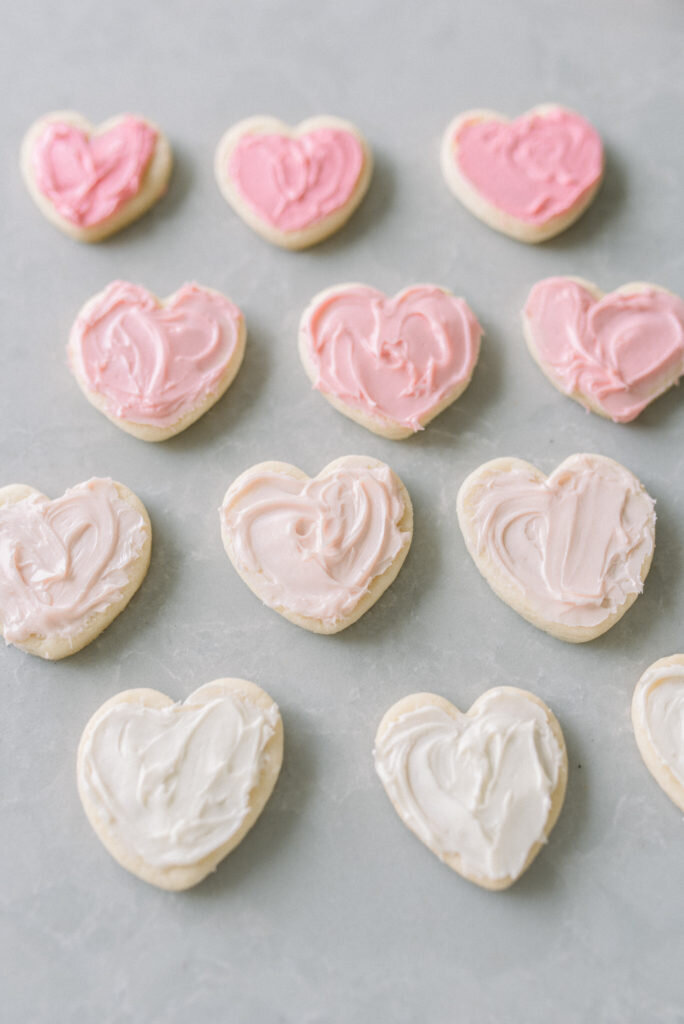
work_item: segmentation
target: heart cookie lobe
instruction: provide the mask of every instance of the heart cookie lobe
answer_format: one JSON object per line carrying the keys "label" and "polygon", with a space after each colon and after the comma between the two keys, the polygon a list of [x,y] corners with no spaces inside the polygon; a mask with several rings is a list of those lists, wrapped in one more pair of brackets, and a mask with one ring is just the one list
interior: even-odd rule
{"label": "heart cookie lobe", "polygon": [[293,250],[305,248],[320,241],[340,228],[357,208],[366,192],[372,175],[372,156],[369,146],[356,127],[347,121],[332,116],[319,116],[302,122],[294,128],[272,117],[258,116],[241,121],[226,132],[215,151],[215,175],[222,194],[238,215],[254,230],[271,243]]}
{"label": "heart cookie lobe", "polygon": [[73,238],[86,242],[97,242],[111,235],[142,215],[165,192],[172,167],[172,155],[169,143],[156,125],[137,115],[118,115],[96,127],[75,111],[60,111],[43,116],[30,127],[22,143],[21,160],[22,172],[31,196],[49,221]]}
{"label": "heart cookie lobe", "polygon": [[632,703],[632,719],[636,741],[644,762],[667,796],[684,812],[684,654],[677,654],[659,660],[652,664],[640,678],[634,691]]}
{"label": "heart cookie lobe", "polygon": [[482,329],[466,301],[435,285],[414,285],[390,298],[375,289],[359,284],[346,284],[320,292],[302,315],[299,336],[299,350],[303,365],[315,388],[339,411],[375,433],[393,440],[408,437],[422,428],[462,394],[470,382],[479,354]]}
{"label": "heart cookie lobe", "polygon": [[375,459],[348,455],[334,461],[312,479],[290,463],[268,462],[256,465],[237,478],[226,493],[220,512],[221,532],[226,553],[241,578],[262,601],[290,621],[313,632],[329,634],[341,631],[362,616],[394,581],[408,553],[413,531],[412,505],[406,488],[389,466]]}
{"label": "heart cookie lobe", "polygon": [[68,489],[61,498],[51,500],[30,486],[12,485],[0,489],[0,626],[6,643],[49,660],[57,660],[77,652],[100,634],[127,605],[147,573],[151,549],[151,525],[143,503],[127,487],[108,478],[94,478]]}
{"label": "heart cookie lobe", "polygon": [[482,465],[463,482],[458,494],[458,519],[468,551],[494,592],[529,622],[556,637],[569,642],[585,642],[600,636],[618,621],[641,593],[651,562],[655,545],[655,504],[636,477],[620,464],[601,455],[579,454],[567,458],[548,478],[530,463],[511,458],[496,459]]}
{"label": "heart cookie lobe", "polygon": [[85,729],[78,750],[77,775],[79,794],[88,819],[109,853],[127,870],[147,882],[167,890],[184,890],[199,883],[238,845],[260,815],[274,788],[282,763],[283,731],[279,710],[268,694],[253,683],[239,679],[218,679],[201,687],[177,705],[161,692],[148,689],[126,690],[105,703],[92,717]]}
{"label": "heart cookie lobe", "polygon": [[512,687],[498,687],[485,692],[465,714],[444,698],[430,693],[417,693],[398,702],[384,715],[377,732],[374,751],[375,767],[387,794],[402,821],[441,860],[465,878],[487,889],[507,889],[529,866],[549,836],[562,808],[567,780],[567,755],[561,727],[550,709],[532,693]]}
{"label": "heart cookie lobe", "polygon": [[523,329],[530,353],[554,386],[586,408],[614,421],[624,423],[632,421],[656,398],[675,384],[684,372],[684,301],[661,287],[644,283],[630,283],[606,295],[592,283],[574,277],[555,277],[540,281],[532,288],[523,312]]}
{"label": "heart cookie lobe", "polygon": [[78,315],[72,329],[67,350],[71,369],[88,400],[118,427],[146,441],[163,441],[189,427],[225,393],[239,370],[245,350],[246,330],[243,313],[221,293],[195,284],[186,284],[171,296],[161,301],[143,287],[117,280],[87,302]]}
{"label": "heart cookie lobe", "polygon": [[534,108],[512,122],[493,110],[469,110],[454,119],[445,132],[442,144],[442,170],[449,188],[472,213],[491,227],[523,242],[536,243],[550,238],[569,227],[587,208],[596,194],[603,176],[604,158],[601,140],[595,129],[577,113],[555,104],[544,104]]}

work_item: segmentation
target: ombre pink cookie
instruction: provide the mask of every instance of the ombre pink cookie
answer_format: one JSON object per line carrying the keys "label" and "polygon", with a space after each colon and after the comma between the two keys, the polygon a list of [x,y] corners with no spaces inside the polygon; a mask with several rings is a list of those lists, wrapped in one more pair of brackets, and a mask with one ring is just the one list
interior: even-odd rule
{"label": "ombre pink cookie", "polygon": [[466,301],[435,285],[413,285],[391,298],[374,289],[357,283],[328,289],[315,297],[302,316],[298,343],[303,364],[313,384],[339,411],[378,434],[393,439],[406,438],[424,426],[461,395],[470,382],[479,354],[482,329]]}
{"label": "ombre pink cookie", "polygon": [[237,373],[244,354],[246,332],[244,319],[239,309],[219,292],[188,283],[163,302],[143,287],[117,280],[87,302],[76,319],[70,335],[68,352],[71,368],[87,398],[116,425],[144,440],[161,441],[182,431],[207,411],[225,392]]}
{"label": "ombre pink cookie", "polygon": [[684,301],[664,289],[644,283],[632,283],[606,295],[594,285],[579,278],[557,277],[543,280],[533,286],[523,311],[523,328],[530,352],[546,375],[559,390],[589,409],[616,422],[628,422],[636,418],[648,404],[677,382],[684,371]]}
{"label": "ombre pink cookie", "polygon": [[604,161],[601,139],[592,125],[576,113],[557,105],[541,105],[511,122],[492,110],[471,110],[457,117],[445,131],[442,147],[442,169],[449,187],[471,212],[490,226],[519,240],[532,243],[543,241],[559,233],[575,221],[593,200],[602,178]]}
{"label": "ombre pink cookie", "polygon": [[293,250],[314,244],[338,229],[358,206],[368,186],[372,170],[372,159],[369,147],[356,128],[348,122],[332,117],[316,117],[303,122],[293,130],[282,122],[270,117],[254,117],[238,123],[223,136],[216,150],[215,169],[217,181],[223,195],[239,215],[256,231],[271,242]]}

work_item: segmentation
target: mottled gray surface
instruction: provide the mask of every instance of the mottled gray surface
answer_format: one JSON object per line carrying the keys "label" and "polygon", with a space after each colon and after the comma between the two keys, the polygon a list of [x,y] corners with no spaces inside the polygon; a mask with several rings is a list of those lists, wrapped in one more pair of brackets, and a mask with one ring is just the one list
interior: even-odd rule
{"label": "mottled gray surface", "polygon": [[[525,351],[517,315],[532,282],[551,273],[580,274],[608,289],[637,278],[684,291],[682,194],[684,9],[678,0],[488,3],[478,0],[303,2],[26,3],[1,8],[2,179],[0,456],[2,482],[27,481],[52,495],[91,475],[113,475],[143,497],[155,526],[152,568],[132,606],[86,651],[53,666],[10,648],[0,650],[2,721],[0,732],[0,1016],[10,1024],[361,1022],[672,1023],[683,1020],[684,821],[640,761],[630,728],[629,703],[636,678],[655,658],[684,649],[682,397],[675,388],[628,428],[586,414],[550,387]],[[210,880],[184,895],[159,892],[123,872],[101,847],[81,811],[74,782],[74,757],[81,729],[99,704],[125,686],[155,686],[178,698],[220,674],[250,677],[281,704],[287,755],[280,782],[259,824]],[[464,706],[497,683],[529,687],[550,703],[565,729],[571,763],[567,803],[547,849],[512,891],[484,893],[447,870],[400,824],[372,771],[371,750],[376,723],[390,703],[416,689],[435,689]],[[644,595],[610,634],[587,646],[570,647],[535,630],[494,597],[467,556],[455,519],[456,492],[465,475],[488,457],[517,454],[550,470],[560,458],[585,449],[623,460],[658,500],[658,546]],[[308,635],[261,606],[233,572],[220,543],[216,510],[228,483],[252,462],[289,459],[313,474],[333,457],[368,453],[389,461],[407,483],[416,507],[414,546],[395,585],[359,623],[335,638]],[[309,385],[296,354],[297,317],[316,290],[352,278],[392,291],[417,280],[442,283],[467,297],[487,330],[480,363],[468,392],[421,435],[405,442],[384,442],[337,414]],[[148,446],[118,431],[86,403],[66,368],[64,347],[71,320],[82,302],[116,276],[142,283],[163,295],[192,278],[227,292],[246,312],[250,338],[244,366],[226,398],[189,432],[162,446]],[[609,152],[605,186],[590,211],[568,233],[538,249],[522,246],[481,226],[452,198],[441,178],[437,156],[442,128],[461,109],[483,105],[514,114],[547,99],[563,102],[584,112],[599,128]],[[234,216],[212,181],[213,149],[225,127],[261,111],[293,121],[324,111],[357,121],[375,149],[378,165],[367,199],[345,230],[313,250],[295,255],[268,247]],[[163,125],[178,160],[169,193],[146,218],[98,248],[73,244],[42,219],[23,188],[16,161],[21,135],[36,115],[73,106],[95,120],[136,109]]]}

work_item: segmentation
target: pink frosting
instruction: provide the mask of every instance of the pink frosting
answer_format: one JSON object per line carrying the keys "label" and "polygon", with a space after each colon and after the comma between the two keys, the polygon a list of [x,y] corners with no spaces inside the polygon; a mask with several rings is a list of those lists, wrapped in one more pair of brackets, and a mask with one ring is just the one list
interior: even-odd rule
{"label": "pink frosting", "polygon": [[413,286],[388,299],[380,292],[365,286],[350,286],[329,293],[309,311],[303,324],[309,358],[317,373],[315,387],[340,399],[351,407],[371,416],[390,420],[415,431],[421,429],[421,423],[450,393],[461,390],[470,379],[479,354],[482,329],[466,302],[432,286]]}
{"label": "pink frosting", "polygon": [[569,278],[557,277],[538,282],[531,291],[524,312],[529,334],[539,359],[561,390],[597,405],[615,422],[627,422],[634,419],[655,398],[675,382],[684,371],[684,301],[661,289],[642,288],[634,292],[611,293],[598,300],[584,286]]}
{"label": "pink frosting", "polygon": [[147,526],[140,513],[120,497],[112,480],[95,478],[67,490],[63,496],[52,501],[40,494],[34,494],[18,502],[0,507],[0,617],[6,643],[21,643],[33,635],[71,637],[83,631],[89,617],[105,610],[121,598],[129,580],[128,569],[140,554],[147,537]]}
{"label": "pink frosting", "polygon": [[243,198],[257,214],[278,230],[288,232],[303,230],[319,222],[342,207],[351,199],[364,165],[364,150],[358,138],[350,132],[338,129],[323,128],[294,137],[276,134],[247,134],[240,139],[233,151],[229,162],[228,173]]}
{"label": "pink frosting", "polygon": [[38,189],[51,200],[60,216],[80,227],[90,227],[101,223],[121,209],[124,204],[139,192],[143,177],[156,146],[157,133],[147,122],[132,116],[127,116],[106,132],[89,136],[71,124],[57,121],[48,122],[35,144],[32,156],[35,179]]}
{"label": "pink frosting", "polygon": [[73,369],[89,390],[104,398],[111,415],[137,423],[165,428],[172,425],[211,394],[216,388],[236,350],[242,316],[238,308],[222,295],[193,284],[185,284],[163,306],[147,289],[122,281],[115,281],[85,307],[75,323],[70,336],[69,351]]}
{"label": "pink frosting", "polygon": [[544,224],[571,209],[600,179],[603,166],[603,147],[598,133],[585,119],[570,111],[559,108],[545,113],[526,114],[511,122],[488,120],[463,121],[454,138],[454,155],[460,171],[487,201],[513,217],[531,224]]}

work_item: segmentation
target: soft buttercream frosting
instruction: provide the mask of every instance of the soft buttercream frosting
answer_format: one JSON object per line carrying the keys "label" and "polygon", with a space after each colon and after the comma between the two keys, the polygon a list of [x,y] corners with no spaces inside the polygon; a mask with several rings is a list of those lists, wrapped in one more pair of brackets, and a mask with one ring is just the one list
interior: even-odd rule
{"label": "soft buttercream frosting", "polygon": [[340,399],[350,406],[370,416],[391,420],[415,431],[421,429],[421,423],[450,393],[460,390],[469,381],[478,358],[482,329],[466,302],[434,286],[413,286],[390,298],[371,288],[359,285],[331,291],[312,307],[302,324],[308,358],[316,371],[315,387]]}
{"label": "soft buttercream frosting", "polygon": [[20,643],[32,636],[72,637],[81,632],[90,616],[104,611],[121,598],[129,580],[129,568],[140,554],[148,535],[148,528],[141,514],[120,496],[112,479],[93,478],[66,491],[62,497],[52,500],[37,492],[15,503],[0,507],[0,616],[6,643]]}
{"label": "soft buttercream frosting", "polygon": [[114,704],[96,720],[84,743],[80,765],[80,781],[85,797],[116,840],[150,865],[161,868],[193,865],[228,842],[241,828],[248,814],[250,794],[259,780],[263,752],[278,723],[277,705],[264,709],[238,694],[215,695],[210,683],[204,694],[200,688],[183,703],[159,708],[128,702]]}
{"label": "soft buttercream frosting", "polygon": [[519,875],[535,843],[544,841],[552,800],[566,758],[543,708],[520,692],[496,687],[481,697],[468,714],[449,714],[443,707],[427,702],[389,722],[375,742],[375,765],[380,779],[403,821],[441,858],[458,854],[463,871],[495,881]]}
{"label": "soft buttercream frosting", "polygon": [[648,669],[641,678],[638,685],[638,693],[635,702],[640,722],[644,728],[654,751],[662,762],[684,787],[684,664],[659,665],[655,664]]}
{"label": "soft buttercream frosting", "polygon": [[221,294],[194,284],[186,284],[162,305],[147,289],[124,281],[115,281],[85,307],[72,328],[69,351],[73,369],[90,391],[105,398],[109,414],[134,422],[164,428],[172,425],[209,396],[217,387],[235,352],[239,337],[242,316],[238,308]]}

